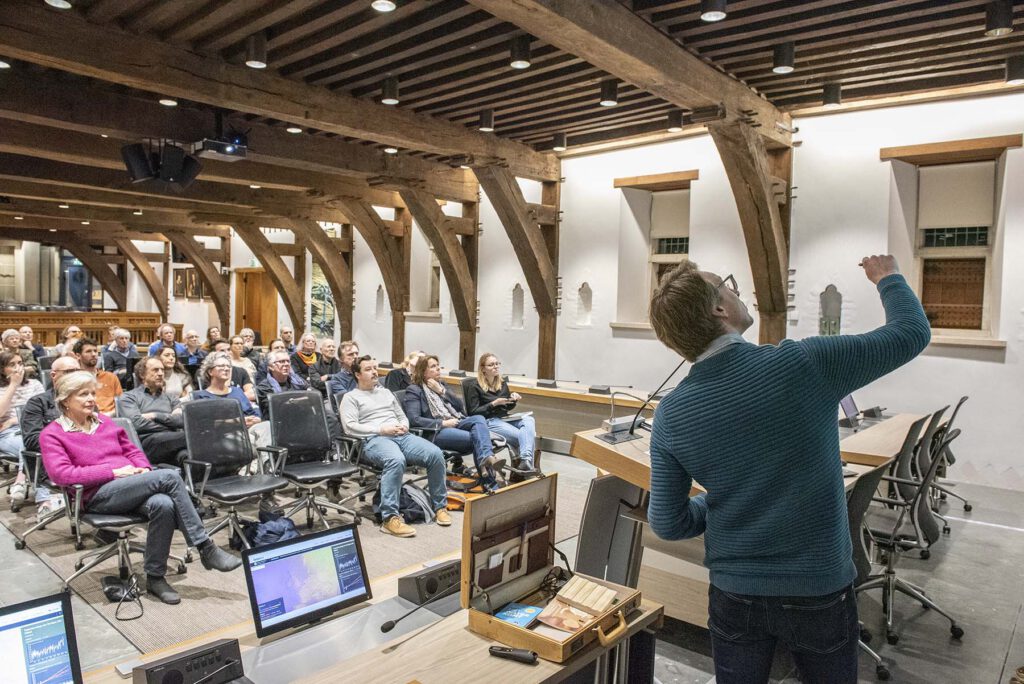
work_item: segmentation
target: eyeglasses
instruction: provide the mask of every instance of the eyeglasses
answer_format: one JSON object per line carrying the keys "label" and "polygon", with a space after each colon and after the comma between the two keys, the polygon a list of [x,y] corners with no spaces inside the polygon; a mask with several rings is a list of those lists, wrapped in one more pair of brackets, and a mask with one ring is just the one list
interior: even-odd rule
{"label": "eyeglasses", "polygon": [[484,365],[486,366],[484,367],[499,367],[503,364],[497,361],[495,361]]}
{"label": "eyeglasses", "polygon": [[731,292],[738,297],[741,295],[737,284],[732,274],[730,274],[721,281],[716,287],[716,292],[724,285]]}
{"label": "eyeglasses", "polygon": [[218,364],[213,366],[214,371],[215,370],[225,370],[225,369],[229,370],[233,367],[229,364]]}

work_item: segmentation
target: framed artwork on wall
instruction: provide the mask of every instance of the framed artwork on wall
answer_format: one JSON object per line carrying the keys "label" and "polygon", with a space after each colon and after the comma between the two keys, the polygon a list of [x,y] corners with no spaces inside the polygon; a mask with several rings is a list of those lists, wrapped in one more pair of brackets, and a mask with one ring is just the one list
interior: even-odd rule
{"label": "framed artwork on wall", "polygon": [[186,286],[185,297],[188,299],[196,299],[200,296],[198,275],[195,268],[188,268],[186,271]]}
{"label": "framed artwork on wall", "polygon": [[176,298],[184,298],[186,290],[186,269],[175,269],[172,271],[173,275],[173,296]]}

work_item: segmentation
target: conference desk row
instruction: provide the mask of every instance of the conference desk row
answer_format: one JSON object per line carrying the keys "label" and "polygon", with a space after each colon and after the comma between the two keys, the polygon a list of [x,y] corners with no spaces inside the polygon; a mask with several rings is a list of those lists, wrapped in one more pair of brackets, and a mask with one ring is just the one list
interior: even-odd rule
{"label": "conference desk row", "polygon": [[[605,473],[592,482],[578,540],[577,570],[593,575],[604,576],[610,581],[638,587],[645,598],[664,605],[666,615],[706,628],[709,573],[703,564],[704,552],[703,538],[668,542],[655,537],[646,524],[646,495],[650,488],[651,468],[647,433],[640,439],[612,445],[599,439],[602,429],[577,432],[572,441],[572,455],[592,464]],[[899,453],[911,424],[922,416],[910,414],[897,414],[848,434],[840,440],[841,457],[856,475],[843,480],[848,493],[861,476],[892,461]],[[703,491],[695,483],[691,496]]]}

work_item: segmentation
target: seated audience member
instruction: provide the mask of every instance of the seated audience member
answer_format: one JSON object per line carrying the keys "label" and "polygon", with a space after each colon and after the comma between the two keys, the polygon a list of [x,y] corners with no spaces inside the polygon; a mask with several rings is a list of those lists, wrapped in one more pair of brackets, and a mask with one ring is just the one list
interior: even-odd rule
{"label": "seated audience member", "polygon": [[231,383],[232,366],[230,354],[223,352],[213,352],[206,358],[200,371],[204,384],[204,389],[193,392],[191,396],[192,400],[199,400],[213,398],[228,398],[235,399],[241,406],[247,428],[260,423],[262,416],[259,408],[250,402],[241,388]]}
{"label": "seated audience member", "polygon": [[222,338],[220,328],[212,325],[207,331],[206,339],[202,346],[203,350],[208,353],[213,351],[213,347],[216,342]]}
{"label": "seated audience member", "polygon": [[294,341],[294,332],[292,328],[287,326],[280,327],[279,336],[285,344],[286,348],[289,354],[294,352],[296,348]]}
{"label": "seated audience member", "polygon": [[[31,451],[40,452],[39,438],[44,428],[60,416],[54,400],[54,389],[33,396],[25,403],[20,424],[22,431],[22,437],[25,448]],[[37,504],[37,517],[41,518],[50,512],[64,507],[64,498],[58,493],[51,493],[46,484],[38,484],[35,497]],[[56,358],[50,370],[51,388],[55,387],[57,382],[63,375],[80,370],[79,362],[75,357],[63,356]],[[40,482],[44,482],[45,472],[40,472]]]}
{"label": "seated audience member", "polygon": [[267,358],[268,373],[266,377],[256,388],[258,400],[258,405],[261,415],[269,417],[268,395],[288,391],[305,391],[309,389],[308,383],[295,372],[291,364],[288,351],[283,350],[268,353]]}
{"label": "seated audience member", "polygon": [[84,337],[77,340],[72,349],[81,369],[94,375],[97,382],[96,399],[98,410],[107,415],[111,416],[115,414],[117,397],[121,396],[123,390],[117,377],[112,373],[98,368],[99,351],[98,346],[93,340]]}
{"label": "seated audience member", "polygon": [[267,352],[262,355],[257,365],[256,383],[258,384],[265,379],[268,371],[267,365],[267,359],[270,353],[274,351],[286,351],[286,347],[283,341],[279,338],[272,339],[268,346]]}
{"label": "seated audience member", "polygon": [[249,360],[253,363],[254,367],[258,367],[261,357],[259,350],[256,346],[255,341],[255,332],[250,328],[242,328],[238,334],[243,339],[243,350],[241,355]]}
{"label": "seated audience member", "polygon": [[85,335],[78,325],[70,325],[63,330],[60,337],[60,342],[54,348],[53,356],[63,356],[66,352],[70,351],[75,341],[79,338]]}
{"label": "seated audience member", "polygon": [[239,568],[240,559],[219,548],[209,537],[178,473],[172,470],[154,469],[147,457],[131,441],[126,432],[111,420],[97,413],[95,401],[95,379],[89,373],[71,373],[61,378],[56,389],[56,402],[62,415],[43,430],[40,440],[44,465],[52,480],[61,486],[84,485],[83,502],[85,511],[103,514],[139,513],[148,519],[144,567],[147,577],[147,591],[166,604],[178,604],[181,597],[164,579],[173,531],[180,528],[189,546],[197,547],[204,568],[226,572]]}
{"label": "seated audience member", "polygon": [[328,394],[334,395],[344,391],[349,391],[355,387],[357,383],[351,372],[352,365],[359,354],[359,346],[353,341],[343,341],[340,346],[340,369],[328,380]]}
{"label": "seated audience member", "polygon": [[256,368],[252,361],[243,355],[244,348],[244,344],[241,336],[237,335],[231,337],[229,341],[230,345],[229,348],[233,365],[242,369],[247,373],[250,382],[255,382]]}
{"label": "seated audience member", "polygon": [[406,389],[412,383],[411,376],[412,372],[419,358],[423,356],[425,352],[419,351],[413,351],[408,354],[400,365],[392,370],[385,376],[384,385],[390,391],[395,392]]}
{"label": "seated audience member", "polygon": [[207,353],[202,347],[200,341],[198,332],[194,330],[189,330],[184,334],[185,352],[180,358],[183,365],[193,366],[197,366],[201,365]]}
{"label": "seated audience member", "polygon": [[[233,364],[231,380],[232,384],[242,388],[244,393],[250,402],[257,402],[257,396],[255,388],[255,384],[250,378],[246,370]],[[231,359],[229,340],[220,339],[214,345],[214,351],[227,353]]]}
{"label": "seated audience member", "polygon": [[114,332],[114,341],[103,351],[103,363],[104,369],[115,374],[124,388],[127,384],[129,360],[140,358],[135,345],[131,343],[129,330],[118,328]]}
{"label": "seated audience member", "polygon": [[24,325],[19,328],[19,333],[21,337],[23,347],[31,351],[35,360],[46,355],[46,350],[43,345],[34,343],[34,331],[29,325]]}
{"label": "seated audience member", "polygon": [[463,402],[440,379],[440,368],[438,357],[426,354],[417,362],[413,374],[413,383],[407,388],[403,401],[403,407],[413,427],[437,430],[433,442],[441,448],[462,453],[472,451],[475,463],[486,488],[496,489],[496,476],[494,469],[499,459],[494,455],[486,420],[481,416],[466,416]]}
{"label": "seated audience member", "polygon": [[521,397],[518,393],[510,392],[507,382],[502,378],[500,361],[494,354],[486,353],[479,358],[476,378],[467,383],[465,394],[466,409],[470,415],[479,415],[485,417],[489,430],[500,435],[517,448],[519,453],[519,470],[533,470],[536,435],[535,421],[531,415],[515,420],[507,420],[507,417]]}
{"label": "seated audience member", "polygon": [[169,347],[174,349],[177,356],[185,355],[186,351],[185,344],[175,341],[175,331],[174,326],[168,323],[162,323],[157,330],[157,340],[149,346],[148,351],[149,356],[156,356],[157,351],[163,347]]}
{"label": "seated audience member", "polygon": [[[0,451],[19,458],[19,467],[15,482],[10,486],[9,493],[12,501],[20,502],[25,500],[27,492],[27,476],[21,454],[24,445],[16,409],[25,405],[30,398],[44,392],[42,384],[37,380],[28,377],[22,356],[16,351],[5,349],[0,352]],[[50,493],[44,488],[37,488],[35,495],[37,504],[50,500]]]}
{"label": "seated audience member", "polygon": [[311,387],[325,394],[324,383],[314,368],[321,357],[317,351],[317,341],[314,333],[305,333],[300,337],[298,346],[290,358],[292,366],[296,373],[308,381]]}
{"label": "seated audience member", "polygon": [[187,457],[186,443],[178,397],[165,392],[165,374],[163,362],[158,357],[147,357],[136,364],[136,388],[123,394],[119,403],[119,415],[131,420],[140,438],[144,451],[151,462],[178,465]]}
{"label": "seated audience member", "polygon": [[22,358],[26,373],[31,377],[38,377],[38,363],[31,349],[26,349],[22,344],[21,334],[15,329],[6,329],[0,336],[0,341],[4,350],[9,351],[18,355]]}
{"label": "seated audience member", "polygon": [[409,434],[409,422],[398,401],[392,393],[378,384],[378,373],[371,357],[365,356],[355,361],[351,370],[357,381],[357,387],[346,393],[339,408],[346,435],[363,439],[363,455],[383,471],[380,476],[380,509],[383,522],[381,532],[401,537],[410,537],[416,534],[415,529],[405,523],[399,512],[399,499],[405,468],[410,465],[426,467],[428,476],[428,490],[438,525],[447,526],[452,523],[447,508],[446,478],[444,457],[439,447],[420,437]]}
{"label": "seated audience member", "polygon": [[327,383],[333,375],[337,373],[341,368],[340,362],[336,355],[337,346],[333,339],[325,338],[320,341],[318,359],[311,369],[311,377],[315,374],[319,379],[319,389],[326,398],[327,394]]}
{"label": "seated audience member", "polygon": [[179,357],[175,355],[174,350],[169,347],[162,347],[156,356],[163,364],[164,372],[164,392],[179,399],[186,399],[192,391],[192,378],[182,365]]}

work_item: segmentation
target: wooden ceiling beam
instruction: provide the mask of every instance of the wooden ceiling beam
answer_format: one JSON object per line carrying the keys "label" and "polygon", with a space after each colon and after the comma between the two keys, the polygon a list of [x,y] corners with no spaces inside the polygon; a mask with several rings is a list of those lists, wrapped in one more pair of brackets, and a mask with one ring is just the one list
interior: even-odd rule
{"label": "wooden ceiling beam", "polygon": [[269,3],[264,0],[256,0],[258,9],[241,21],[230,24],[213,31],[195,42],[194,48],[205,53],[213,53],[244,41],[248,36],[283,22],[319,4],[321,0],[277,0]]}
{"label": "wooden ceiling beam", "polygon": [[682,48],[670,38],[619,3],[594,0],[575,0],[571,2],[556,0],[469,0],[472,4],[515,24],[534,35],[638,87],[680,107],[693,108],[723,105],[728,121],[753,120],[760,126],[757,132],[778,144],[789,145],[791,122],[788,115],[757,95],[741,82],[728,76]]}
{"label": "wooden ceiling beam", "polygon": [[281,257],[275,250],[275,245],[268,240],[257,223],[249,221],[240,221],[233,225],[236,233],[260,262],[280,295],[293,327],[299,329],[305,328],[305,298],[302,290]]}
{"label": "wooden ceiling beam", "polygon": [[77,233],[49,233],[61,241],[59,245],[75,256],[90,272],[99,282],[104,291],[113,299],[116,307],[122,311],[127,311],[127,288],[125,284],[98,253],[90,247],[85,237]]}
{"label": "wooden ceiling beam", "polygon": [[169,303],[167,290],[151,265],[148,259],[134,244],[129,238],[116,238],[114,242],[120,251],[131,263],[138,273],[157,306],[163,320],[169,320]]}
{"label": "wooden ceiling beam", "polygon": [[131,240],[162,242],[167,242],[166,238],[161,234],[130,230],[118,224],[110,223],[99,223],[88,226],[81,226],[78,221],[73,221],[31,216],[24,216],[23,220],[15,220],[12,215],[0,213],[0,228],[6,236],[9,231],[27,230],[40,234],[47,234],[65,232],[75,232],[93,239],[110,239],[125,238]]}
{"label": "wooden ceiling beam", "polygon": [[186,257],[197,270],[198,276],[203,279],[205,286],[213,299],[218,316],[218,322],[221,330],[230,330],[228,323],[230,310],[229,299],[229,288],[219,271],[206,256],[204,246],[196,241],[193,236],[181,230],[168,230],[163,233]]}
{"label": "wooden ceiling beam", "polygon": [[55,23],[52,13],[30,0],[13,0],[0,4],[0,51],[11,57],[132,87],[286,121],[343,135],[372,140],[380,143],[441,154],[469,154],[480,160],[508,165],[520,177],[549,180],[557,179],[557,160],[523,145],[410,112],[311,87],[276,75],[234,65],[113,28],[89,24],[81,17],[67,12]]}
{"label": "wooden ceiling beam", "polygon": [[[173,227],[184,227],[190,224],[189,215],[163,211],[148,211],[141,217],[133,215],[131,209],[123,209],[91,206],[80,204],[71,204],[68,209],[61,209],[56,201],[35,200],[12,198],[10,202],[0,204],[0,213],[11,215],[18,214],[62,219],[63,218],[81,221],[88,221],[142,224],[154,227],[164,226]],[[223,229],[198,227],[194,228],[194,234],[201,234],[221,236],[228,234]],[[3,195],[3,182],[0,182],[0,195]],[[238,219],[238,215],[231,215],[227,218]]]}

